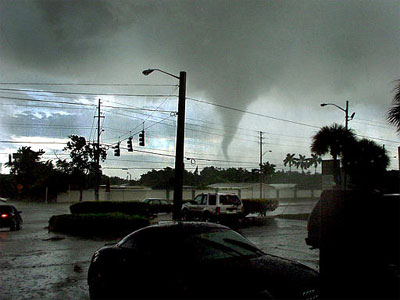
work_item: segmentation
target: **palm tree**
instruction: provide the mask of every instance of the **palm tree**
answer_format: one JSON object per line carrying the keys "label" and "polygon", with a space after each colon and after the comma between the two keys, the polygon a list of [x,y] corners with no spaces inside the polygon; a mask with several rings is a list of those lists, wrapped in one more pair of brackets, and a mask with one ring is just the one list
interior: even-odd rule
{"label": "palm tree", "polygon": [[352,147],[346,150],[343,155],[343,164],[345,172],[350,176],[350,183],[355,187],[365,189],[373,189],[377,188],[380,189],[385,177],[386,168],[389,166],[390,160],[385,148],[370,140],[366,139],[361,139]]}
{"label": "palm tree", "polygon": [[311,152],[321,156],[328,153],[332,156],[334,165],[335,179],[336,183],[340,183],[341,179],[339,169],[338,158],[342,156],[345,149],[350,147],[356,143],[356,138],[354,133],[352,130],[346,129],[344,126],[336,124],[336,123],[330,126],[325,126],[320,129],[313,137],[311,148]]}
{"label": "palm tree", "polygon": [[291,169],[292,165],[295,165],[295,154],[291,154],[289,152],[286,157],[283,161],[284,162],[284,166],[289,165],[289,170],[290,168],[289,172],[291,172]]}
{"label": "palm tree", "polygon": [[393,100],[392,105],[388,112],[387,116],[388,122],[397,127],[397,132],[400,133],[400,80],[397,80],[397,85],[394,90],[395,94]]}
{"label": "palm tree", "polygon": [[314,166],[315,170],[315,175],[316,173],[316,169],[318,166],[322,161],[321,157],[319,155],[315,154],[311,154],[311,158],[308,158],[308,160],[310,164],[310,166]]}
{"label": "palm tree", "polygon": [[305,155],[303,155],[299,154],[299,158],[295,158],[295,164],[297,168],[300,167],[302,171],[302,175],[303,174],[305,169],[309,169],[308,168],[310,165],[308,159],[307,160]]}

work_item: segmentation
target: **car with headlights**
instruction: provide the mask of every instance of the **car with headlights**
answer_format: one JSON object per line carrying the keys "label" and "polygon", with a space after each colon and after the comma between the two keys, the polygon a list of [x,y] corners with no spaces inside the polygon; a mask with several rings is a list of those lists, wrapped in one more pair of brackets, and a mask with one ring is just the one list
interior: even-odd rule
{"label": "car with headlights", "polygon": [[23,222],[21,215],[20,217],[20,214],[22,212],[17,210],[14,205],[10,204],[0,204],[0,228],[9,227],[11,231],[21,230]]}
{"label": "car with headlights", "polygon": [[315,270],[294,261],[267,254],[260,249],[239,233],[223,225],[206,222],[166,222],[140,229],[125,237],[116,244],[106,246],[96,251],[92,257],[88,273],[88,285],[91,299],[108,298],[138,299],[149,298],[164,298],[183,299],[198,298],[202,299],[239,298],[247,299],[256,298],[316,299],[318,295],[318,274]]}

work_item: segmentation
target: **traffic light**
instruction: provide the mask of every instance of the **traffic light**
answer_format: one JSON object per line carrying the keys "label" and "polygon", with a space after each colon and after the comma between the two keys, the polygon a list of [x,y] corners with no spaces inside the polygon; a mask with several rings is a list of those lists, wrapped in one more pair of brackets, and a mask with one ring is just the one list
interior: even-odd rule
{"label": "traffic light", "polygon": [[128,152],[133,152],[132,137],[129,137],[129,139],[127,141]]}
{"label": "traffic light", "polygon": [[120,143],[118,143],[114,148],[114,156],[120,156]]}
{"label": "traffic light", "polygon": [[145,132],[143,129],[139,134],[139,146],[145,146]]}

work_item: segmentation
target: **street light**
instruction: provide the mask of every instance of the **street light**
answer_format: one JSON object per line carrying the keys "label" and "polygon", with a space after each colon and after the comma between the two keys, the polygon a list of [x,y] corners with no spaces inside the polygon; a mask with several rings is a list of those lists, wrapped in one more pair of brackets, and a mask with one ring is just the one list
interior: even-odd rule
{"label": "street light", "polygon": [[345,128],[347,131],[348,127],[348,121],[352,120],[354,118],[355,114],[355,112],[354,111],[350,117],[348,115],[348,101],[346,101],[346,106],[347,107],[343,108],[333,103],[323,103],[319,105],[322,107],[326,106],[331,105],[336,107],[344,112],[345,112]]}
{"label": "street light", "polygon": [[[353,112],[349,118],[348,113],[348,102],[350,101],[346,101],[346,105],[345,108],[343,108],[333,103],[323,103],[319,105],[322,107],[330,105],[334,106],[341,110],[345,113],[345,126],[346,132],[348,129],[348,121],[349,121],[353,119],[355,115],[355,112]],[[347,175],[345,171],[344,173],[344,180],[343,184],[344,190],[346,190],[347,180]]]}
{"label": "street light", "polygon": [[150,74],[155,71],[160,72],[175,78],[179,80],[179,93],[178,110],[177,133],[176,146],[175,169],[175,184],[174,188],[173,211],[173,220],[181,220],[181,212],[183,193],[183,184],[184,162],[184,137],[185,115],[186,82],[186,72],[181,71],[179,76],[174,75],[165,71],[158,69],[148,69],[141,72],[146,76]]}

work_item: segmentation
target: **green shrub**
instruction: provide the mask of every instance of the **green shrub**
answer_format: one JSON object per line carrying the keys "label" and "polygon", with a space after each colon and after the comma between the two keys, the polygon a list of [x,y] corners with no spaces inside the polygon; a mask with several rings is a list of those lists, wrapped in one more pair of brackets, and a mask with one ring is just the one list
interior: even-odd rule
{"label": "green shrub", "polygon": [[96,237],[111,236],[121,237],[129,233],[138,229],[149,225],[149,220],[141,216],[135,215],[128,215],[120,213],[103,213],[101,214],[68,214],[52,216],[49,221],[49,231],[57,232],[81,236],[92,236]]}
{"label": "green shrub", "polygon": [[279,203],[277,199],[242,199],[244,210],[245,215],[252,213],[265,213],[268,211],[272,211],[276,209],[278,207]]}
{"label": "green shrub", "polygon": [[148,216],[148,207],[146,203],[140,202],[130,202],[108,201],[86,201],[82,202],[75,203],[70,206],[70,210],[72,214],[88,214],[111,213],[122,213],[128,215],[137,215]]}

